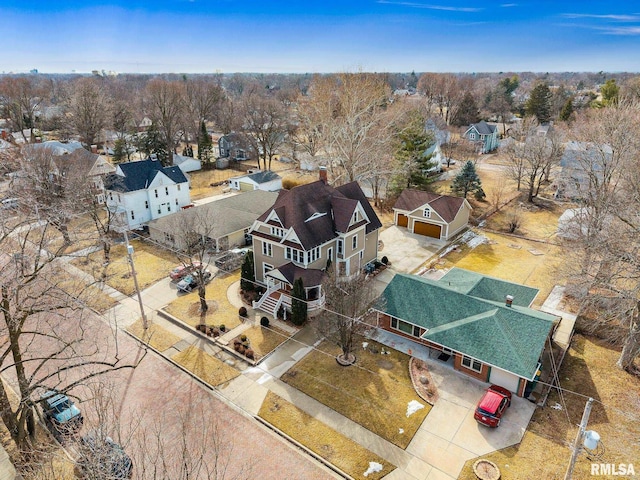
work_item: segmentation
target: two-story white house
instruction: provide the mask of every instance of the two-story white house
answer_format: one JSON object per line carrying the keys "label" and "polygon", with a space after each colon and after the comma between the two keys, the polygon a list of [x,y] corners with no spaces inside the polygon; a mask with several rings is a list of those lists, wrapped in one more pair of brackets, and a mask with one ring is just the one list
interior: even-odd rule
{"label": "two-story white house", "polygon": [[326,269],[333,268],[337,277],[349,277],[359,272],[368,264],[376,260],[378,251],[378,233],[381,223],[356,181],[334,188],[326,183],[326,169],[320,169],[321,179],[312,183],[295,187],[290,190],[281,190],[275,204],[255,221],[251,229],[253,244],[255,277],[257,282],[267,287],[267,291],[254,306],[275,315],[281,305],[290,308],[292,285],[298,278],[302,278],[310,310],[321,307],[324,303],[322,284]]}
{"label": "two-story white house", "polygon": [[107,207],[117,212],[121,222],[131,229],[142,226],[151,220],[175,213],[182,208],[191,204],[188,179],[178,166],[163,167],[158,160],[146,159],[148,160],[122,163],[118,165],[115,173],[107,176],[104,180]]}

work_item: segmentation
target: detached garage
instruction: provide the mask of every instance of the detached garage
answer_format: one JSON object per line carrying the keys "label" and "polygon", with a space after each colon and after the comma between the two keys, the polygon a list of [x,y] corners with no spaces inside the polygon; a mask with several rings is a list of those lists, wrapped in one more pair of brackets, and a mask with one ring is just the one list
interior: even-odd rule
{"label": "detached garage", "polygon": [[467,200],[463,198],[410,189],[406,189],[401,194],[393,208],[395,224],[400,227],[406,227],[410,232],[420,235],[441,240],[448,240],[467,227],[471,207]]}

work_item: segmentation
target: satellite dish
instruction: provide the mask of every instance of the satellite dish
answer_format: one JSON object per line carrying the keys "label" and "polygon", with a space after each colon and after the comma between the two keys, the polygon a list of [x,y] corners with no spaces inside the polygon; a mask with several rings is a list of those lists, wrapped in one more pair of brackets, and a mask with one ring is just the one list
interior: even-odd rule
{"label": "satellite dish", "polygon": [[585,432],[584,437],[583,444],[585,448],[589,450],[593,450],[597,448],[600,438],[599,434],[594,431],[590,430]]}

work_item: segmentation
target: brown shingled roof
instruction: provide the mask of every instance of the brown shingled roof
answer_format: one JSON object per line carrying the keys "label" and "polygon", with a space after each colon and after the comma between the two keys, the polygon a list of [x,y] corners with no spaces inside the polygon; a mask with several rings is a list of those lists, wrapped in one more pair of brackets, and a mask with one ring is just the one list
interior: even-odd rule
{"label": "brown shingled roof", "polygon": [[448,223],[452,222],[465,200],[463,198],[445,195],[441,195],[429,192],[411,189],[405,189],[396,202],[393,208],[406,211],[412,211],[424,205],[428,204],[442,219]]}
{"label": "brown shingled roof", "polygon": [[[352,215],[359,200],[371,222],[366,227],[367,233],[381,227],[380,221],[368,202],[358,184],[354,182],[334,188],[319,180],[309,184],[297,186],[289,190],[281,190],[274,206],[259,217],[258,221],[264,222],[274,208],[283,225],[287,229],[292,227],[305,250],[311,249],[336,237],[338,232],[346,232]],[[316,217],[310,220],[314,214],[321,214]]]}

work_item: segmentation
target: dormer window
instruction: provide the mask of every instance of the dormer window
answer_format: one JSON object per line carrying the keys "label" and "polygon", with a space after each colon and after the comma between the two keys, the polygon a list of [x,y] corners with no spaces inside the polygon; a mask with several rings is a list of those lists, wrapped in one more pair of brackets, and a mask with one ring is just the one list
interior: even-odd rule
{"label": "dormer window", "polygon": [[430,218],[430,216],[431,212],[429,208],[427,208],[429,207],[425,208],[423,212],[423,216],[426,218]]}
{"label": "dormer window", "polygon": [[357,223],[361,221],[361,217],[359,211],[357,210],[353,213],[351,223],[353,224]]}
{"label": "dormer window", "polygon": [[272,226],[271,229],[271,235],[281,238],[283,237],[285,233],[284,229],[277,227]]}

